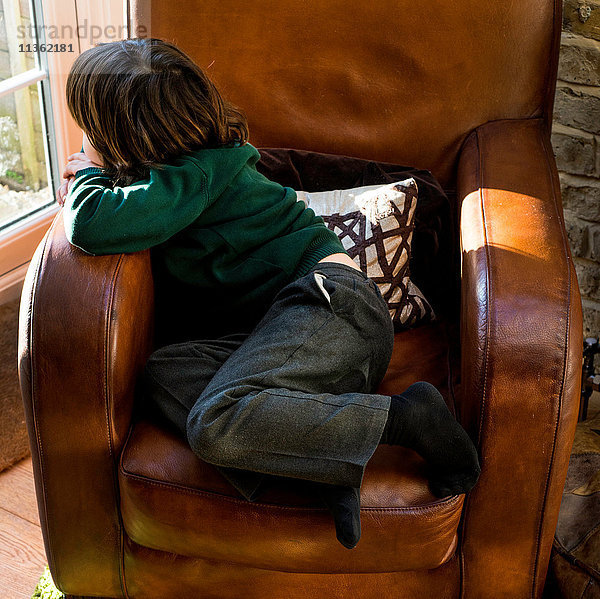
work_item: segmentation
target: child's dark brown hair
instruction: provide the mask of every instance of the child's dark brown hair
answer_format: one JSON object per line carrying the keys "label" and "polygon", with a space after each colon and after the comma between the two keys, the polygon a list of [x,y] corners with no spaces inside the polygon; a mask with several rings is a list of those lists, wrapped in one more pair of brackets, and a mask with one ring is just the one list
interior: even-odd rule
{"label": "child's dark brown hair", "polygon": [[90,143],[104,160],[104,167],[116,184],[125,185],[147,177],[151,167],[155,168],[177,156],[197,149],[217,147],[235,142],[246,143],[248,139],[248,128],[246,119],[242,113],[223,99],[214,85],[190,57],[172,43],[156,38],[134,38],[99,45],[85,51],[76,59],[67,78],[66,93],[68,107],[76,123],[86,134]]}

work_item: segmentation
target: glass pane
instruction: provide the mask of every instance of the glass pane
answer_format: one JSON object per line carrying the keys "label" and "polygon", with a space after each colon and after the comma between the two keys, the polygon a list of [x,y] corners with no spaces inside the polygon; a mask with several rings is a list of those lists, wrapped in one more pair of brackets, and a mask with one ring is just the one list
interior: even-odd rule
{"label": "glass pane", "polygon": [[52,188],[48,184],[43,133],[37,84],[27,87],[0,98],[0,231],[4,228],[34,211],[53,202]]}
{"label": "glass pane", "polygon": [[36,67],[34,47],[37,42],[28,0],[0,0],[0,81],[21,73]]}

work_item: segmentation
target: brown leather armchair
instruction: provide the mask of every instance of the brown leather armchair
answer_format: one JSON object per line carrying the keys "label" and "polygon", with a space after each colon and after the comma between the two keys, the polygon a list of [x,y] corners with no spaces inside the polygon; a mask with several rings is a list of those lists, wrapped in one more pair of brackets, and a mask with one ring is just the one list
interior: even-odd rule
{"label": "brown leather armchair", "polygon": [[528,0],[518,3],[433,0],[427,4],[385,0],[302,3],[268,0],[249,6],[232,0],[166,2],[131,0],[131,30],[172,40],[198,60],[228,97],[247,112],[254,145],[297,148],[429,168],[456,202],[462,251],[460,318],[397,333],[393,357],[381,391],[396,391],[421,378],[440,386],[478,446],[482,465],[481,481],[469,495],[437,500],[429,493],[421,459],[409,450],[380,445],[368,466],[362,489],[362,539],[352,552],[336,542],[329,514],[294,484],[275,486],[256,503],[244,502],[214,468],[198,460],[177,435],[149,420],[135,417],[134,394],[137,377],[153,345],[153,289],[149,253],[92,257],[69,245],[59,215],[33,257],[22,295],[19,354],[20,378],[30,437],[42,529],[51,572],[59,588],[72,595],[143,598],[198,596],[204,599],[394,598],[529,598],[541,595],[577,417],[582,342],[581,302],[563,221],[559,182],[549,137],[556,75],[562,8],[560,0]]}

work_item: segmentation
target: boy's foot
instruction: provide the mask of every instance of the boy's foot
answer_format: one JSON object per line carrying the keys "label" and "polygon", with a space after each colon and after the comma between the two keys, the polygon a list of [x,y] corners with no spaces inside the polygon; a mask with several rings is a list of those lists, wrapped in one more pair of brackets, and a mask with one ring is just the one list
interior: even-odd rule
{"label": "boy's foot", "polygon": [[336,536],[339,542],[346,548],[351,549],[355,547],[359,540],[361,535],[360,510],[360,490],[357,488],[326,484],[318,484],[318,494],[328,508],[334,519],[336,530]]}
{"label": "boy's foot", "polygon": [[403,446],[413,449],[425,459],[429,467],[429,482],[431,491],[439,498],[468,492],[475,484],[479,478],[480,468],[476,448],[464,429],[454,418],[447,407],[442,396],[434,386],[425,382],[419,382],[412,385],[401,394],[392,396],[388,418],[381,438],[380,443]]}

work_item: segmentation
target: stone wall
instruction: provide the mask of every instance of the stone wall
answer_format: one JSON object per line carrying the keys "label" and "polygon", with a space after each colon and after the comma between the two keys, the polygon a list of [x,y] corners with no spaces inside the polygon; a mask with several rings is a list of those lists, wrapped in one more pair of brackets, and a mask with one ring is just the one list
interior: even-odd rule
{"label": "stone wall", "polygon": [[600,0],[565,0],[563,6],[563,26],[552,132],[552,142],[559,171],[567,231],[571,245],[581,291],[584,311],[584,336],[600,336]]}

